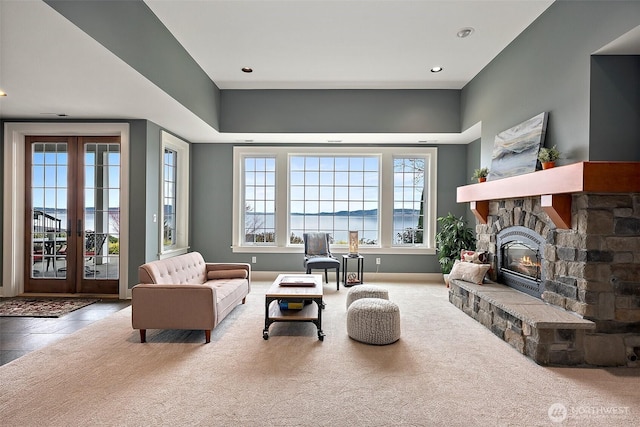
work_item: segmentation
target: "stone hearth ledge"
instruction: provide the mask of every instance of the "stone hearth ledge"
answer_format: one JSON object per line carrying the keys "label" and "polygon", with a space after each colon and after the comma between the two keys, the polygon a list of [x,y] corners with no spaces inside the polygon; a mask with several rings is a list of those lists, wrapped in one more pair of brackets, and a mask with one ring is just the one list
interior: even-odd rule
{"label": "stone hearth ledge", "polygon": [[495,335],[509,344],[522,354],[531,358],[540,365],[549,365],[572,366],[588,365],[586,353],[585,336],[596,328],[595,323],[506,286],[495,282],[478,285],[458,280],[450,280],[449,300],[455,306],[490,330]]}
{"label": "stone hearth ledge", "polygon": [[542,329],[595,329],[595,323],[582,318],[577,315],[552,305],[507,286],[493,282],[485,283],[481,285],[455,280],[456,285],[475,295],[535,328]]}

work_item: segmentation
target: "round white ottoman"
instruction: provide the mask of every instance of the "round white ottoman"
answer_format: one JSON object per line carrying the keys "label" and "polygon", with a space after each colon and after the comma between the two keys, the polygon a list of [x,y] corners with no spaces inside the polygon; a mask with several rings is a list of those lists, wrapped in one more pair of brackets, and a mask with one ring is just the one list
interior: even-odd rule
{"label": "round white ottoman", "polygon": [[357,341],[369,344],[380,345],[390,344],[396,342],[400,337],[400,314],[399,307],[393,302],[388,300],[377,298],[362,298],[355,301],[349,306],[347,314],[347,330],[349,337]]}
{"label": "round white ottoman", "polygon": [[373,285],[358,285],[351,288],[350,289],[347,295],[346,305],[347,309],[355,301],[362,298],[379,298],[383,299],[388,300],[388,291],[381,287]]}

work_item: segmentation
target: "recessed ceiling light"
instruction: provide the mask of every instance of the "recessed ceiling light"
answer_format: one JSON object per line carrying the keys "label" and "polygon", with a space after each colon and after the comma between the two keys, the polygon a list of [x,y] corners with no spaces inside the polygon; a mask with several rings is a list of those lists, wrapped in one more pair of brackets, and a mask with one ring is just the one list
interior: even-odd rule
{"label": "recessed ceiling light", "polygon": [[42,115],[54,115],[60,117],[66,117],[69,115],[65,113],[58,113],[46,112],[44,113],[39,113]]}
{"label": "recessed ceiling light", "polygon": [[434,73],[438,73],[442,71],[443,71],[443,67],[437,66],[430,68],[430,71]]}
{"label": "recessed ceiling light", "polygon": [[474,28],[470,27],[466,27],[461,29],[457,32],[457,37],[461,38],[465,38],[469,36],[475,31]]}
{"label": "recessed ceiling light", "polygon": [[252,73],[253,71],[254,70],[250,67],[243,67],[241,70],[246,73]]}
{"label": "recessed ceiling light", "polygon": [[4,97],[7,96],[7,93],[1,90],[0,91],[0,97]]}

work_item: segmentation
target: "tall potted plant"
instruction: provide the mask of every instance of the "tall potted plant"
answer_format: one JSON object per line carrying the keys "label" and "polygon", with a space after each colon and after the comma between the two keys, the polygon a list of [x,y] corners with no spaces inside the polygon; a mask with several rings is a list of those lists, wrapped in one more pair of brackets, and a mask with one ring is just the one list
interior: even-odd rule
{"label": "tall potted plant", "polygon": [[449,274],[456,259],[460,258],[461,249],[475,250],[476,241],[475,234],[471,228],[467,226],[466,220],[462,217],[455,217],[452,213],[448,213],[446,216],[437,218],[440,228],[436,236],[436,249],[441,269],[443,274]]}

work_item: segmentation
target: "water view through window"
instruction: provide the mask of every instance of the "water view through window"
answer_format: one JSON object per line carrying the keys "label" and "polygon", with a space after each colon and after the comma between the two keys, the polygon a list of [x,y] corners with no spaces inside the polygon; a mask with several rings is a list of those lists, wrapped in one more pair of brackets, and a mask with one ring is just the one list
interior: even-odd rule
{"label": "water view through window", "polygon": [[303,234],[310,232],[328,232],[331,236],[331,243],[343,248],[348,245],[350,231],[358,231],[359,247],[373,250],[392,247],[414,253],[433,248],[435,221],[435,167],[436,150],[432,148],[397,149],[389,147],[239,147],[234,150],[234,209],[239,220],[234,222],[234,250],[243,251],[242,247],[254,247],[260,251],[259,246],[284,248],[303,244]]}
{"label": "water view through window", "polygon": [[379,162],[378,156],[290,156],[289,163],[290,214],[289,219],[290,243],[300,243],[305,232],[324,231],[330,233],[334,243],[347,244],[349,230],[358,230],[362,246],[378,244]]}

